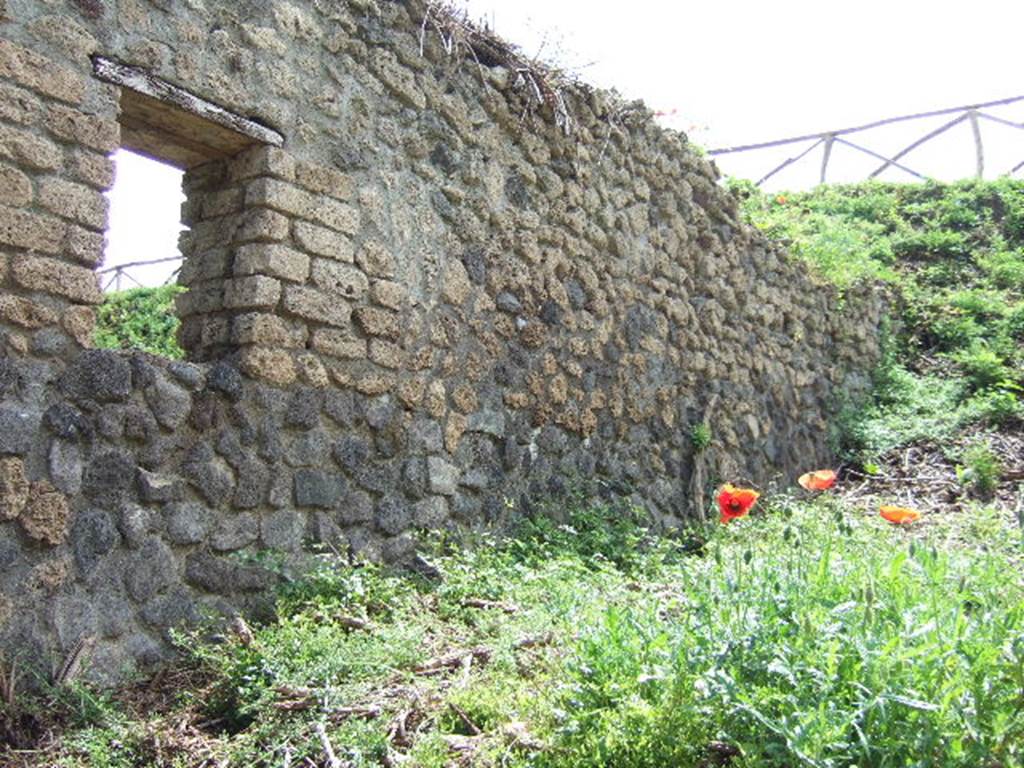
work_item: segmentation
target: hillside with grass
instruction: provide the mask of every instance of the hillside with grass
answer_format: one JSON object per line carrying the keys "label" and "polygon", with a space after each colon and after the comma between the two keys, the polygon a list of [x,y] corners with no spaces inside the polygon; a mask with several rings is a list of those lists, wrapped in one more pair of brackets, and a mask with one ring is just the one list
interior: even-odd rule
{"label": "hillside with grass", "polygon": [[[1020,440],[1024,375],[1024,182],[1003,180],[950,184],[899,185],[876,183],[820,187],[810,192],[764,194],[748,183],[733,183],[749,219],[771,237],[781,241],[821,279],[844,288],[864,280],[882,282],[891,294],[892,308],[884,362],[875,373],[873,397],[866,403],[848,403],[834,426],[836,450],[852,467],[876,474],[888,465],[904,486],[918,484],[919,476],[938,473],[944,502],[956,495],[956,483],[987,499],[999,492],[1000,480],[1021,480],[1024,445]],[[904,466],[910,453],[918,478]],[[1014,498],[1016,487],[1004,485],[1008,502]],[[924,458],[929,472],[919,472]]]}
{"label": "hillside with grass", "polygon": [[[885,354],[868,401],[841,404],[834,428],[838,479],[779,488],[741,489],[745,504],[729,508],[730,493],[708,495],[714,522],[682,531],[658,531],[636,508],[581,500],[538,512],[509,535],[426,533],[415,569],[394,571],[326,551],[298,570],[294,564],[261,559],[284,577],[272,620],[206,624],[177,636],[182,658],[144,680],[107,692],[73,681],[24,696],[5,673],[0,723],[2,765],[131,768],[138,766],[415,767],[816,768],[1011,768],[1024,766],[1024,442],[1021,437],[1024,348],[1024,184],[993,182],[914,186],[861,185],[770,196],[737,184],[749,220],[786,245],[819,279],[847,288],[862,280],[885,282],[893,307]],[[137,329],[109,333],[115,339],[152,338]]]}

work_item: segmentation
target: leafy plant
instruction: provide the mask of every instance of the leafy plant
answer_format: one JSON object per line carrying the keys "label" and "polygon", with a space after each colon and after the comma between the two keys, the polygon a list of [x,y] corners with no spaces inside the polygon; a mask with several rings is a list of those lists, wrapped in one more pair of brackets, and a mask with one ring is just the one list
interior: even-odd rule
{"label": "leafy plant", "polygon": [[174,297],[185,289],[175,284],[156,288],[139,288],[106,294],[103,302],[98,309],[95,341],[96,347],[112,349],[137,349],[173,359],[181,359],[183,353],[175,338],[179,322],[174,312]]}
{"label": "leafy plant", "polygon": [[964,450],[962,458],[963,464],[957,467],[957,475],[960,482],[982,498],[991,498],[995,491],[997,484],[1002,472],[1001,460],[986,442],[975,442]]}
{"label": "leafy plant", "polygon": [[699,423],[692,426],[690,432],[690,439],[691,445],[696,453],[701,453],[709,447],[712,441],[712,433],[710,427],[703,423]]}

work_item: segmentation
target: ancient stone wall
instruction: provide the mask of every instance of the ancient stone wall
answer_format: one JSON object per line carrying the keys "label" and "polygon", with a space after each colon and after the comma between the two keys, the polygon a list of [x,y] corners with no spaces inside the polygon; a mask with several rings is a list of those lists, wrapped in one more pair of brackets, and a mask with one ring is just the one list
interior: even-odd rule
{"label": "ancient stone wall", "polygon": [[[0,3],[0,617],[0,647],[54,663],[84,638],[94,638],[93,675],[108,678],[165,654],[167,628],[240,608],[265,614],[276,573],[259,565],[274,550],[292,568],[315,543],[397,562],[414,552],[416,530],[504,524],[544,500],[576,491],[624,496],[670,526],[693,513],[689,486],[695,458],[689,432],[713,402],[708,476],[764,483],[828,461],[827,417],[839,399],[863,388],[878,353],[879,298],[868,291],[839,298],[739,220],[736,202],[717,184],[717,171],[678,134],[659,130],[643,108],[585,88],[553,91],[514,71],[499,49],[468,53],[456,33],[418,1],[6,0]],[[159,361],[140,354],[89,351],[111,166],[108,154],[122,143],[187,165],[181,338],[190,362]],[[200,120],[92,75],[99,54],[284,135],[281,147],[219,134]]]}

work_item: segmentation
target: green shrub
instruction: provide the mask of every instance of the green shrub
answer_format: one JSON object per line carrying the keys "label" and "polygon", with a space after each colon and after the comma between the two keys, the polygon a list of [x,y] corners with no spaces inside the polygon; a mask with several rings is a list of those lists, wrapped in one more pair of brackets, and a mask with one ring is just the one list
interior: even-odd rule
{"label": "green shrub", "polygon": [[701,423],[692,425],[690,432],[690,439],[691,445],[696,453],[700,453],[708,448],[712,441],[712,433],[710,427],[705,424]]}
{"label": "green shrub", "polygon": [[1004,359],[997,351],[982,343],[973,343],[969,349],[956,352],[953,357],[966,377],[971,388],[975,391],[984,391],[1012,381],[1013,377],[1013,372]]}
{"label": "green shrub", "polygon": [[974,418],[988,425],[996,427],[1008,425],[1021,417],[1022,411],[1021,404],[1015,391],[1011,391],[1007,389],[999,389],[991,391],[981,392],[971,397],[966,406],[967,410],[972,414]]}
{"label": "green shrub", "polygon": [[175,284],[156,288],[140,288],[106,294],[103,302],[98,309],[95,341],[96,347],[112,349],[136,349],[169,358],[180,359],[183,353],[175,338],[179,323],[173,308],[174,297],[185,289]]}
{"label": "green shrub", "polygon": [[1024,254],[1020,251],[1013,252],[1000,252],[981,258],[981,265],[991,281],[997,288],[1016,291],[1024,290]]}
{"label": "green shrub", "polygon": [[962,457],[963,464],[957,467],[957,475],[960,482],[982,498],[986,499],[991,498],[995,491],[1002,472],[1002,466],[998,456],[986,442],[975,442],[964,450]]}

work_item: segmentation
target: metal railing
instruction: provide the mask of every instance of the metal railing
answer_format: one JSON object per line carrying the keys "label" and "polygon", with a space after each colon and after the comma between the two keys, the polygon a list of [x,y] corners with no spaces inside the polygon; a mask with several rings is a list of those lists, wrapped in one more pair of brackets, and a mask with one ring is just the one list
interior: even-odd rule
{"label": "metal railing", "polygon": [[[130,262],[98,270],[102,290],[105,292],[109,290],[121,291],[125,288],[124,281],[129,280],[136,287],[148,287],[131,275],[129,270],[136,269],[162,263],[179,262],[183,260],[181,256],[173,256],[158,259]],[[164,280],[163,285],[167,285],[175,279],[181,267],[173,271],[169,277]]]}
{"label": "metal railing", "polygon": [[[965,121],[969,123],[973,137],[975,160],[975,177],[983,178],[985,170],[985,155],[980,122],[987,121],[1009,127],[1024,130],[1024,125],[984,111],[1024,101],[1023,95],[993,101],[892,117],[860,125],[776,140],[711,150],[709,154],[715,156],[749,152],[805,143],[810,144],[797,154],[776,165],[755,183],[760,186],[784,169],[805,158],[818,148],[822,148],[819,176],[819,183],[826,183],[833,148],[838,144],[867,155],[882,163],[866,177],[873,180],[889,168],[897,168],[920,180],[928,180],[928,175],[908,165],[903,159],[910,153]],[[933,129],[891,154],[880,152],[851,140],[850,136],[897,123],[928,119],[946,115],[956,115],[952,119]],[[1009,176],[1024,168],[1024,159],[1001,175]]]}

